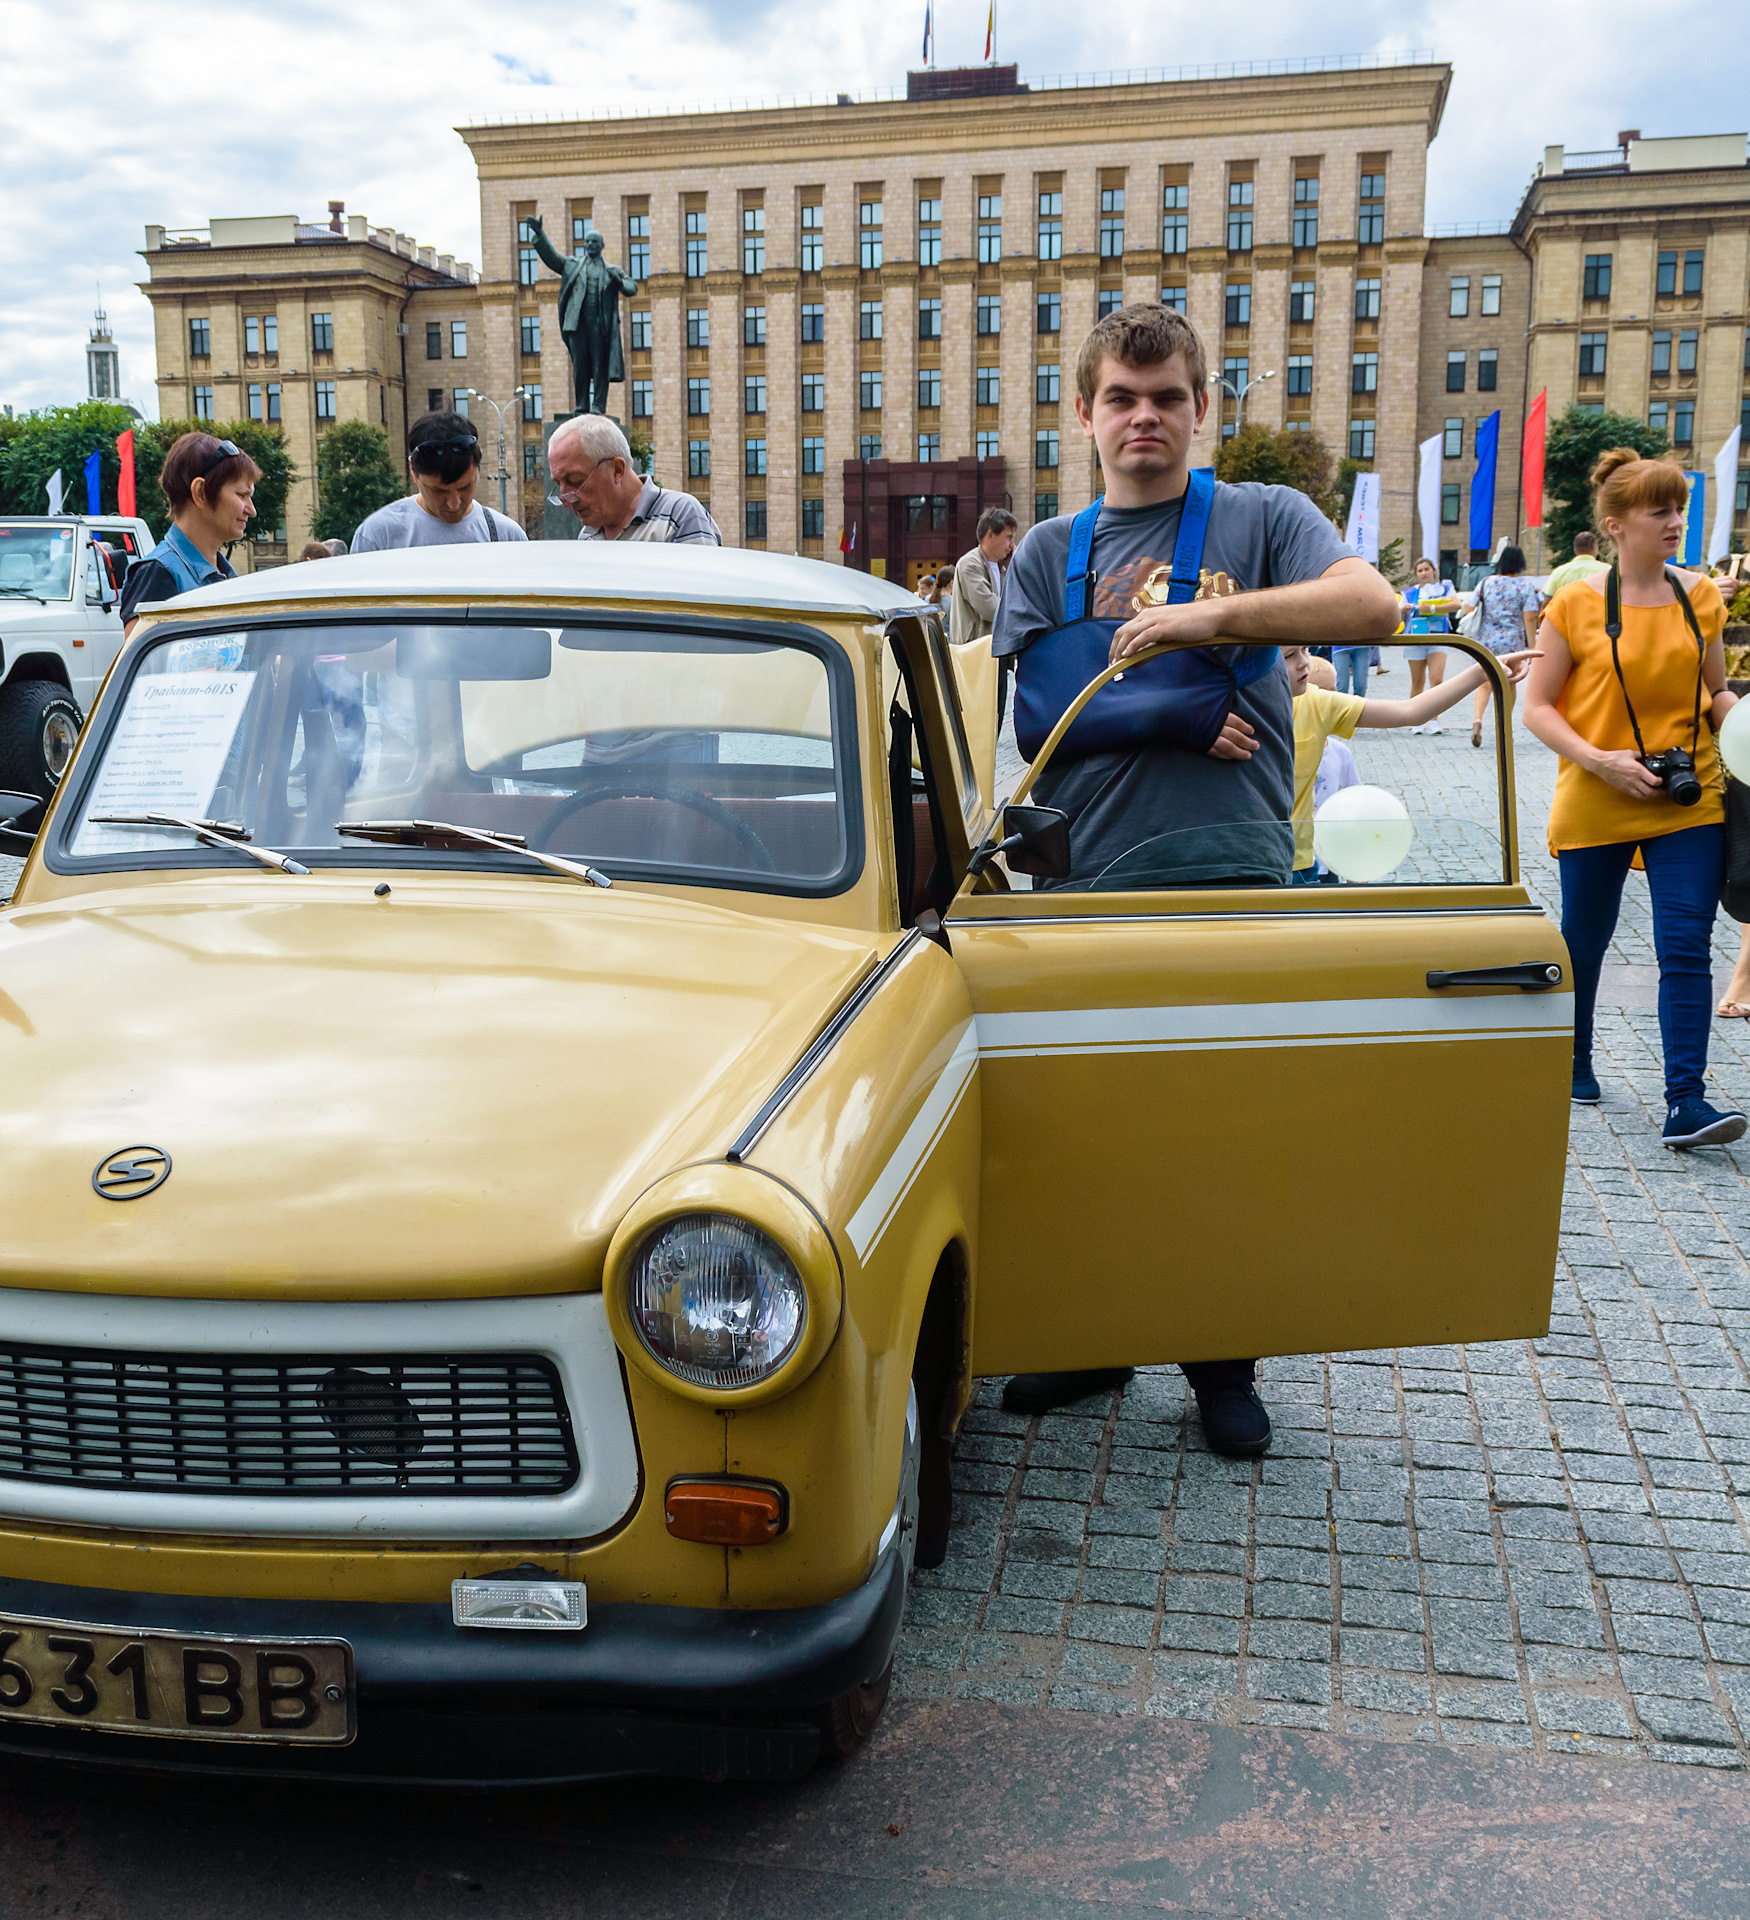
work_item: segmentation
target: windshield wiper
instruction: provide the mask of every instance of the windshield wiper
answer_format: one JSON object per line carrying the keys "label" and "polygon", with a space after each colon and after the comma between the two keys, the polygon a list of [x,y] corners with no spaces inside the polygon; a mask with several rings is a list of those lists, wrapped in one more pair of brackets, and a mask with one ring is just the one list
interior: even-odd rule
{"label": "windshield wiper", "polygon": [[121,816],[89,816],[91,824],[179,829],[187,831],[209,844],[236,852],[266,867],[293,875],[306,876],[311,869],[286,855],[250,845],[250,832],[241,825],[155,811]]}
{"label": "windshield wiper", "polygon": [[524,836],[495,832],[444,822],[409,820],[405,821],[355,821],[336,823],[336,832],[386,844],[411,843],[441,847],[442,841],[453,839],[520,854],[550,869],[607,890],[613,884],[610,878],[593,867],[528,847]]}
{"label": "windshield wiper", "polygon": [[15,584],[0,585],[0,594],[18,595],[32,598],[40,604],[49,605],[49,599],[37,589]]}

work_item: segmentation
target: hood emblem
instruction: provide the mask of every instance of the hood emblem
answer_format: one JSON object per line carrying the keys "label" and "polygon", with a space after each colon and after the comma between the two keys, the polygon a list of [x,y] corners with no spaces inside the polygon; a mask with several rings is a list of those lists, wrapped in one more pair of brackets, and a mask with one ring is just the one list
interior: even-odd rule
{"label": "hood emblem", "polygon": [[137,1145],[122,1149],[101,1161],[92,1174],[92,1186],[99,1196],[112,1201],[135,1200],[157,1190],[168,1178],[173,1167],[169,1156],[154,1146]]}

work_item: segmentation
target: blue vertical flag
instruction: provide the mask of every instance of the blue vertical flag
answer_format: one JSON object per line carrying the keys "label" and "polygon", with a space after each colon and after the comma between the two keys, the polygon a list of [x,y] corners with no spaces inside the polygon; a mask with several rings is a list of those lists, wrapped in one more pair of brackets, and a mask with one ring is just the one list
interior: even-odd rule
{"label": "blue vertical flag", "polygon": [[1705,474],[1700,471],[1686,471],[1685,477],[1689,485],[1689,495],[1681,544],[1676,558],[1679,564],[1692,568],[1701,566],[1706,538],[1705,517]]}
{"label": "blue vertical flag", "polygon": [[923,36],[922,59],[926,64],[930,61],[933,41],[933,0],[926,0],[926,13]]}
{"label": "blue vertical flag", "polygon": [[1470,492],[1470,518],[1469,543],[1472,550],[1486,553],[1492,548],[1499,431],[1501,415],[1498,409],[1478,424],[1475,443],[1476,465]]}
{"label": "blue vertical flag", "polygon": [[87,494],[87,512],[94,516],[101,514],[101,457],[99,451],[93,450],[84,462],[84,472]]}

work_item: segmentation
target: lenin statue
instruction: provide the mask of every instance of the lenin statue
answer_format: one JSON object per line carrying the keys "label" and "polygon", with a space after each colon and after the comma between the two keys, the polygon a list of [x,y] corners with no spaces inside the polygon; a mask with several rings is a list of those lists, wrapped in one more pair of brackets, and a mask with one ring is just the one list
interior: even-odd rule
{"label": "lenin statue", "polygon": [[603,262],[603,235],[593,230],[586,235],[583,255],[566,258],[554,248],[537,215],[526,222],[537,252],[544,263],[561,276],[558,323],[572,360],[575,410],[604,414],[607,408],[608,386],[625,380],[618,311],[619,294],[633,295],[638,284],[628,273]]}

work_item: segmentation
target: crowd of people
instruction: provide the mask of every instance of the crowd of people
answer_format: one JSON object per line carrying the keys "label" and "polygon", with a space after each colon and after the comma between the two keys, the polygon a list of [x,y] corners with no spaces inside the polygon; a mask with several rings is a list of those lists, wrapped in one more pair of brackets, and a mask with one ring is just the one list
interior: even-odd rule
{"label": "crowd of people", "polygon": [[[1574,968],[1573,1100],[1600,1100],[1592,1053],[1597,989],[1630,867],[1643,868],[1652,902],[1666,1091],[1665,1145],[1682,1150],[1726,1144],[1746,1133],[1744,1114],[1709,1103],[1705,1081],[1711,1018],[1750,1017],[1750,931],[1724,1002],[1712,1008],[1710,950],[1725,861],[1725,779],[1714,738],[1735,700],[1725,681],[1723,597],[1708,577],[1674,568],[1689,488],[1676,464],[1615,449],[1595,469],[1593,526],[1541,588],[1512,544],[1467,599],[1425,558],[1402,595],[1353,552],[1310,497],[1283,486],[1221,484],[1189,462],[1210,401],[1206,349],[1191,322],[1170,308],[1141,304],[1101,318],[1081,348],[1076,371],[1076,418],[1098,452],[1106,493],[1081,513],[1020,528],[1004,507],[983,512],[970,550],[916,585],[959,645],[989,637],[998,666],[999,725],[1013,685],[1017,713],[1062,712],[1090,675],[1064,680],[1063,661],[1118,663],[1164,642],[1179,642],[1176,692],[1113,703],[1094,746],[1059,752],[1040,775],[1033,797],[1069,814],[1073,865],[1062,885],[1090,885],[1133,848],[1173,844],[1188,865],[1140,885],[1317,884],[1313,818],[1322,799],[1361,778],[1348,742],[1360,728],[1439,733],[1442,714],[1472,697],[1471,745],[1480,746],[1493,682],[1479,663],[1445,674],[1453,627],[1495,655],[1510,686],[1524,684],[1525,726],[1561,758],[1547,838],[1560,870],[1562,927]],[[223,552],[253,517],[254,462],[230,442],[192,432],[171,448],[162,473],[173,529],[124,586],[122,613],[230,574]],[[624,435],[611,418],[581,414],[553,433],[548,458],[559,501],[578,517],[579,539],[721,544],[706,506],[639,473]],[[473,498],[482,459],[475,428],[459,413],[432,412],[415,421],[407,438],[411,492],[363,521],[350,550],[525,540],[523,527]],[[1210,1444],[1236,1457],[1262,1454],[1272,1435],[1250,1359],[1186,1364]],[[1037,1413],[1128,1377],[1121,1370],[1014,1377],[1004,1392],[1012,1410]],[[1382,644],[1402,643],[1411,681],[1408,699],[1376,699],[1366,690]],[[339,542],[311,542],[302,558],[331,558]]]}

